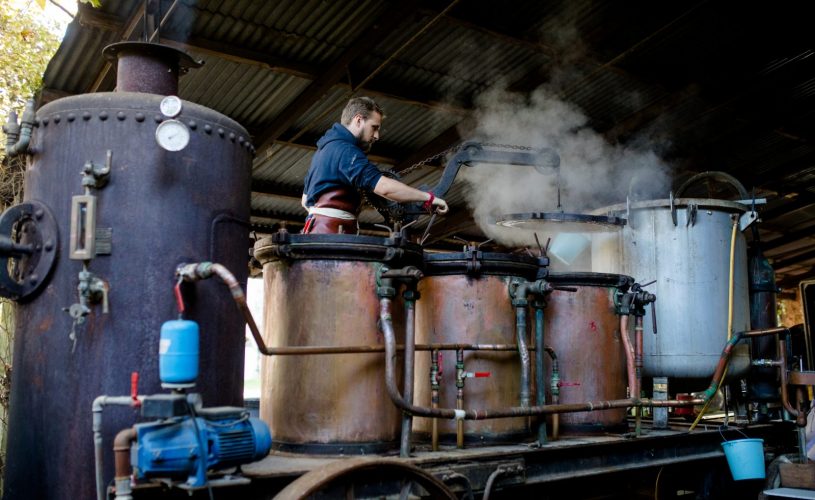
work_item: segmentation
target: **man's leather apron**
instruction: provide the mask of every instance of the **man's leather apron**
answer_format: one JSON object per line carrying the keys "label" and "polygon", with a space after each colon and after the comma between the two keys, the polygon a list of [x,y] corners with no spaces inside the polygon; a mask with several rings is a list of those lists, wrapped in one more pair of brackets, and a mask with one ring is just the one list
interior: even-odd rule
{"label": "man's leather apron", "polygon": [[361,203],[361,197],[355,189],[349,188],[339,188],[321,193],[314,207],[325,208],[343,211],[353,216],[353,219],[345,219],[314,213],[310,214],[303,230],[303,234],[335,234],[339,233],[352,234],[358,234],[358,224],[356,219]]}

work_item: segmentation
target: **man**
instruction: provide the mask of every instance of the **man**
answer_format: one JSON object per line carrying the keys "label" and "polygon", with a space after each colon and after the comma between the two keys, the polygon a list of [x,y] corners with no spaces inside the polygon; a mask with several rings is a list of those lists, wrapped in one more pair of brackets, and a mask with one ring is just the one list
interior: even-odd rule
{"label": "man", "polygon": [[342,112],[341,123],[335,123],[317,143],[318,147],[306,176],[301,204],[309,212],[303,234],[358,233],[357,216],[361,203],[360,190],[371,191],[377,195],[396,202],[424,202],[423,208],[443,214],[449,210],[444,200],[383,175],[379,169],[367,159],[366,154],[378,139],[384,115],[381,108],[369,97],[357,97],[350,100]]}

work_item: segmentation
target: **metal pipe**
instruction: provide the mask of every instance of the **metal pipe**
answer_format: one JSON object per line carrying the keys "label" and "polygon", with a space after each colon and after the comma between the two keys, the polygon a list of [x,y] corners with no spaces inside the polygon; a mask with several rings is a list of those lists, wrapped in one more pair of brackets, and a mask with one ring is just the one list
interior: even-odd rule
{"label": "metal pipe", "polygon": [[[535,370],[536,392],[536,406],[545,406],[545,389],[544,382],[545,378],[544,357],[544,310],[542,306],[535,306]],[[541,419],[538,428],[538,443],[542,445],[546,443],[547,437],[546,419]]]}
{"label": "metal pipe", "polygon": [[634,348],[628,333],[629,317],[628,315],[620,315],[620,332],[625,352],[627,373],[629,392],[629,396],[633,398],[639,396],[639,392],[637,387],[636,368]]}
{"label": "metal pipe", "polygon": [[705,400],[700,398],[680,401],[675,400],[627,399],[528,407],[512,407],[500,409],[476,410],[471,410],[444,408],[429,408],[408,404],[401,395],[396,384],[395,369],[396,350],[395,345],[395,334],[392,323],[391,312],[391,299],[383,296],[380,300],[380,327],[385,340],[386,362],[386,386],[389,396],[397,407],[416,416],[452,419],[479,420],[498,418],[510,418],[527,416],[602,410],[634,406],[659,407],[679,407],[703,404]]}
{"label": "metal pipe", "polygon": [[[635,361],[635,376],[637,393],[633,397],[637,398],[641,397],[642,378],[643,358],[643,317],[639,315],[635,315],[635,351],[634,355]],[[640,437],[641,433],[642,408],[638,406],[635,411],[635,435]]]}
{"label": "metal pipe", "polygon": [[515,305],[516,317],[516,340],[521,363],[520,384],[520,407],[528,407],[530,402],[530,362],[529,351],[526,344],[527,326],[527,311],[525,305]]}
{"label": "metal pipe", "polygon": [[135,427],[131,427],[123,430],[118,433],[114,440],[113,446],[115,465],[115,488],[117,500],[132,500],[131,492],[130,477],[132,472],[130,459],[131,445],[136,440],[137,434]]}
{"label": "metal pipe", "polygon": [[3,131],[7,134],[6,155],[12,157],[27,153],[30,142],[35,121],[34,100],[31,99],[26,102],[20,125],[17,124],[17,114],[13,111],[10,112],[7,124],[3,126]]}
{"label": "metal pipe", "polygon": [[92,404],[92,427],[94,439],[94,454],[97,500],[105,500],[105,486],[103,470],[103,449],[102,426],[102,413],[105,406],[109,405],[132,406],[139,406],[143,397],[141,396],[135,397],[129,396],[103,396],[96,397]]}
{"label": "metal pipe", "polygon": [[492,488],[496,479],[501,475],[509,472],[505,467],[501,466],[494,471],[489,475],[485,485],[485,489],[481,500],[489,500],[491,494]]}
{"label": "metal pipe", "polygon": [[792,416],[796,418],[796,424],[800,427],[806,427],[806,418],[805,413],[793,407],[789,399],[788,384],[787,361],[786,339],[781,338],[779,341],[779,352],[781,387],[781,398],[784,409]]}
{"label": "metal pipe", "polygon": [[[464,391],[464,363],[463,350],[456,350],[456,386],[457,390],[456,395],[456,410],[463,410]],[[463,420],[459,418],[456,422],[456,438],[457,448],[462,449],[464,448],[464,437]]]}
{"label": "metal pipe", "polygon": [[[441,371],[439,369],[440,364],[439,359],[440,354],[439,350],[433,350],[431,353],[431,373],[430,377],[431,383],[431,408],[438,408],[439,402],[439,395]],[[432,451],[438,451],[439,447],[438,422],[437,418],[433,418],[431,424],[431,437]]]}
{"label": "metal pipe", "polygon": [[[415,357],[414,343],[415,345],[415,303],[417,292],[408,288],[403,294],[405,307],[405,340],[404,363],[404,398],[409,404],[413,403]],[[403,412],[402,421],[400,451],[400,457],[404,458],[409,457],[411,445],[412,416],[408,412]]]}
{"label": "metal pipe", "polygon": [[[550,386],[552,397],[552,404],[556,405],[559,404],[559,390],[560,386],[559,367],[559,362],[555,352],[551,347],[544,347],[544,351],[548,353],[552,360],[552,376],[550,382]],[[559,414],[556,413],[552,415],[552,440],[557,440],[559,436]]]}

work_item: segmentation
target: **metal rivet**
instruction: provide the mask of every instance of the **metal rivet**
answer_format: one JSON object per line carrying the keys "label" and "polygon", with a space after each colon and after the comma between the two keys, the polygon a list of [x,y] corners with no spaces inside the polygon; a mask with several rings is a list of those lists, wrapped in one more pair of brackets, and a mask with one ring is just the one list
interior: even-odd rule
{"label": "metal rivet", "polygon": [[53,117],[53,120],[55,124],[56,124],[60,122],[61,120],[61,115],[58,114]]}
{"label": "metal rivet", "polygon": [[35,118],[34,124],[37,128],[38,127],[41,125],[41,119],[37,118]]}
{"label": "metal rivet", "polygon": [[67,121],[70,122],[74,122],[76,118],[76,115],[73,113],[69,113],[67,116]]}
{"label": "metal rivet", "polygon": [[212,129],[211,125],[207,124],[204,127],[205,134],[206,133],[211,135]]}
{"label": "metal rivet", "polygon": [[236,138],[236,134],[231,132],[229,135],[229,140],[233,142],[234,142]]}
{"label": "metal rivet", "polygon": [[99,116],[100,120],[104,121],[107,120],[108,116],[108,113],[105,111],[101,111],[99,114]]}
{"label": "metal rivet", "polygon": [[238,136],[238,143],[241,145],[243,145],[245,141],[246,140],[242,137],[244,136]]}
{"label": "metal rivet", "polygon": [[161,123],[163,120],[162,116],[157,114],[155,115],[154,116],[154,121],[157,123]]}
{"label": "metal rivet", "polygon": [[42,124],[45,126],[47,126],[49,122],[49,119],[46,117],[42,119]]}
{"label": "metal rivet", "polygon": [[194,120],[190,120],[188,123],[189,128],[192,130],[196,130],[198,125],[197,126],[197,122]]}
{"label": "metal rivet", "polygon": [[39,220],[43,218],[44,213],[42,209],[37,209],[34,214],[36,219]]}
{"label": "metal rivet", "polygon": [[126,115],[123,111],[119,111],[117,114],[117,118],[120,122],[121,121],[125,120],[126,116]]}
{"label": "metal rivet", "polygon": [[145,120],[145,116],[143,113],[139,112],[137,112],[135,116],[135,120],[140,123],[144,121]]}
{"label": "metal rivet", "polygon": [[53,248],[53,242],[50,240],[46,241],[46,242],[44,247],[46,251],[51,251]]}
{"label": "metal rivet", "polygon": [[224,129],[218,127],[217,132],[220,137],[224,137],[225,133]]}
{"label": "metal rivet", "polygon": [[85,111],[82,116],[83,120],[87,121],[88,120],[91,118],[91,113],[87,111]]}
{"label": "metal rivet", "polygon": [[39,278],[37,274],[33,274],[29,277],[29,281],[31,285],[36,285],[38,281]]}

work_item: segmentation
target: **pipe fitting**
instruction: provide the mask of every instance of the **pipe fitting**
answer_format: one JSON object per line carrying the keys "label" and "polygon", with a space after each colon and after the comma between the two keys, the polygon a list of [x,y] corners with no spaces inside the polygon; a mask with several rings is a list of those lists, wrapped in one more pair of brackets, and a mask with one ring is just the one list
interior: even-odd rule
{"label": "pipe fitting", "polygon": [[7,124],[3,126],[3,130],[7,135],[6,154],[10,157],[28,153],[29,146],[35,121],[34,100],[27,100],[22,117],[20,125],[17,124],[17,116],[15,111],[10,112]]}

